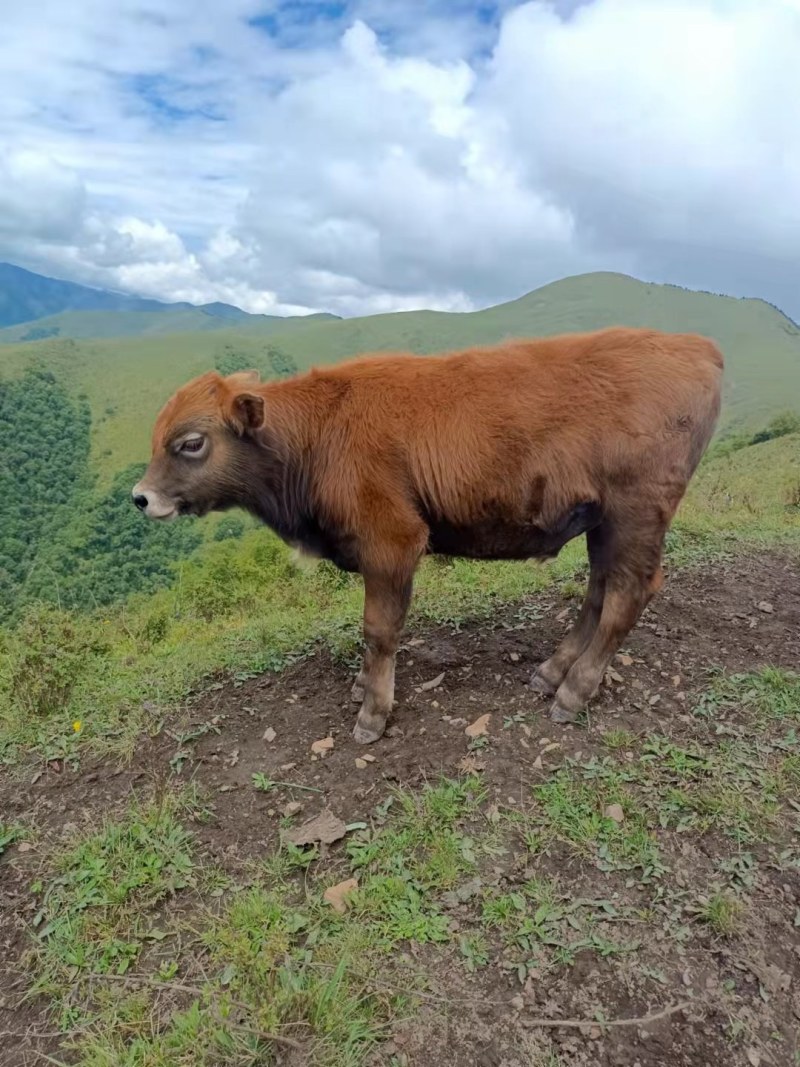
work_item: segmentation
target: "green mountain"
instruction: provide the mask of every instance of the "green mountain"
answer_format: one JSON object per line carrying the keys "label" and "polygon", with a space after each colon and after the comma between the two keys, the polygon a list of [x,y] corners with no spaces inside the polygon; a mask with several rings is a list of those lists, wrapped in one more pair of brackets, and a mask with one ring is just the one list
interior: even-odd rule
{"label": "green mountain", "polygon": [[[253,319],[259,332],[270,332],[277,327],[300,321],[302,317],[286,318],[278,316],[251,315],[237,307],[219,302],[197,306],[184,302],[166,303],[93,288],[40,275],[8,263],[0,263],[0,343],[33,341],[56,336],[75,338],[108,337],[160,333],[221,329]],[[320,315],[312,319],[336,319],[331,315]]]}
{"label": "green mountain", "polygon": [[336,316],[325,314],[289,317],[260,315],[251,315],[238,309],[219,304],[199,306],[172,304],[158,310],[68,311],[0,329],[0,344],[15,344],[59,337],[77,340],[134,336],[146,337],[165,334],[227,330],[240,327],[261,335],[291,330],[299,326],[328,321],[337,321]]}

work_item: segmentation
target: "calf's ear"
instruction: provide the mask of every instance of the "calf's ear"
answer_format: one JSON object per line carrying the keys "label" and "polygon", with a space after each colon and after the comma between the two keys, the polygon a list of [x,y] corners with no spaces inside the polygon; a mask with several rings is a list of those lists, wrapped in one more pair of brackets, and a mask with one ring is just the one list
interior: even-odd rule
{"label": "calf's ear", "polygon": [[230,405],[230,420],[238,433],[243,434],[251,434],[262,428],[265,421],[265,405],[264,398],[258,394],[246,392],[232,394]]}

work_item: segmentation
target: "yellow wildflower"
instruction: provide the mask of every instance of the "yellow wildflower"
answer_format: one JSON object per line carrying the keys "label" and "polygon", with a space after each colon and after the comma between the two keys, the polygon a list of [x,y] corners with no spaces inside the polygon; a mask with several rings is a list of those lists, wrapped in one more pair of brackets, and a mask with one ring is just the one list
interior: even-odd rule
{"label": "yellow wildflower", "polygon": [[73,731],[76,733],[80,733],[82,729],[82,722],[79,720],[75,720],[72,725]]}

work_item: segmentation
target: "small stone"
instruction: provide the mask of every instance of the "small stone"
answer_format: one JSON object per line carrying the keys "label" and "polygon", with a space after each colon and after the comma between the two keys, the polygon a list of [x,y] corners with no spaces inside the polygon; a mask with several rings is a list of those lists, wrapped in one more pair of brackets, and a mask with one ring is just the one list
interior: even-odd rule
{"label": "small stone", "polygon": [[294,761],[280,766],[280,770],[286,772],[295,769],[297,765]]}
{"label": "small stone", "polygon": [[271,727],[267,727],[264,732],[263,736],[263,740],[269,743],[273,742],[277,735],[275,730]]}
{"label": "small stone", "polygon": [[334,748],[334,741],[333,737],[329,736],[327,737],[313,742],[311,746],[311,751],[313,755],[323,758]]}
{"label": "small stone", "polygon": [[30,842],[22,841],[17,847],[19,853],[25,853],[33,850],[34,846]]}
{"label": "small stone", "polygon": [[283,809],[283,815],[288,818],[296,815],[302,812],[303,808],[303,803],[296,801],[288,802]]}
{"label": "small stone", "polygon": [[541,749],[541,753],[544,754],[561,748],[561,745],[557,742],[551,742],[545,746]]}
{"label": "small stone", "polygon": [[524,999],[521,995],[517,995],[512,998],[510,1002],[511,1006],[515,1011],[520,1012],[524,1010],[525,1004]]}
{"label": "small stone", "polygon": [[617,660],[622,666],[629,667],[633,665],[633,658],[627,654],[619,653],[616,657]]}
{"label": "small stone", "polygon": [[609,667],[606,669],[605,676],[607,681],[612,681],[618,683],[623,683],[624,679],[622,677],[615,669]]}
{"label": "small stone", "polygon": [[358,886],[357,879],[351,878],[340,883],[325,890],[322,898],[338,913],[342,914],[346,912],[346,899]]}
{"label": "small stone", "polygon": [[445,672],[443,672],[433,679],[422,683],[419,688],[423,691],[429,691],[438,688],[444,680]]}
{"label": "small stone", "polygon": [[511,661],[516,663],[520,660],[520,656],[517,652],[514,652],[510,653],[509,657]]}
{"label": "small stone", "polygon": [[355,760],[355,764],[358,769],[362,770],[367,768],[369,762],[358,756]]}
{"label": "small stone", "polygon": [[370,753],[365,753],[361,758],[368,763],[372,763],[376,762],[376,756]]}
{"label": "small stone", "polygon": [[753,1067],[760,1067],[761,1061],[761,1056],[759,1052],[756,1048],[751,1047],[747,1051],[747,1055],[748,1063]]}
{"label": "small stone", "polygon": [[759,611],[766,614],[772,614],[774,611],[774,607],[770,602],[766,601],[760,601],[757,606]]}
{"label": "small stone", "polygon": [[488,713],[481,716],[471,724],[465,728],[465,734],[471,738],[475,738],[488,734],[488,728],[491,717],[492,716]]}
{"label": "small stone", "polygon": [[611,804],[606,807],[604,811],[604,816],[610,819],[616,823],[621,824],[624,820],[624,813],[620,804]]}
{"label": "small stone", "polygon": [[537,756],[533,763],[533,768],[539,770],[543,769],[543,762],[541,756]]}

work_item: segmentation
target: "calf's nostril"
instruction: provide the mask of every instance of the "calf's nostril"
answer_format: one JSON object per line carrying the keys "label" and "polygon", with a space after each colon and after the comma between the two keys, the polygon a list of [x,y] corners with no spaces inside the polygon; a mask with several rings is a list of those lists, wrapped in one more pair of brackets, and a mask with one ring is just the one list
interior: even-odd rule
{"label": "calf's nostril", "polygon": [[136,494],[133,498],[134,505],[141,510],[145,510],[148,505],[148,501],[147,497],[143,494]]}

